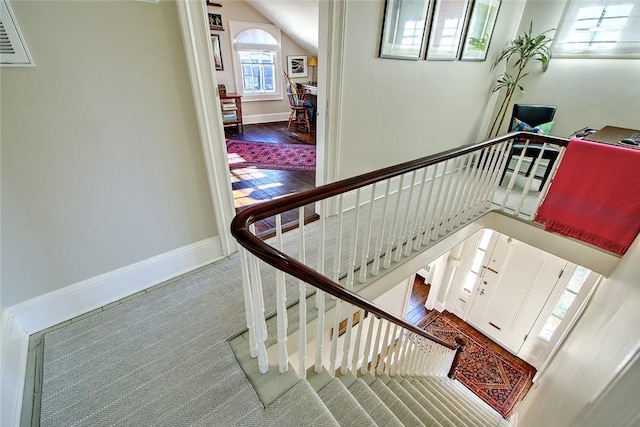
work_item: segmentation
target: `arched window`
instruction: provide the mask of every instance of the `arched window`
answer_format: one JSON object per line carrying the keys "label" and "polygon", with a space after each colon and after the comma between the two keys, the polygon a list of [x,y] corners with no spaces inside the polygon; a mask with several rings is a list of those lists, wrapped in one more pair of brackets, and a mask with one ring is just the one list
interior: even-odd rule
{"label": "arched window", "polygon": [[280,57],[280,30],[273,25],[235,21],[230,21],[230,28],[234,55],[235,77],[237,90],[244,96],[243,100],[265,100],[282,99],[279,76],[281,72]]}

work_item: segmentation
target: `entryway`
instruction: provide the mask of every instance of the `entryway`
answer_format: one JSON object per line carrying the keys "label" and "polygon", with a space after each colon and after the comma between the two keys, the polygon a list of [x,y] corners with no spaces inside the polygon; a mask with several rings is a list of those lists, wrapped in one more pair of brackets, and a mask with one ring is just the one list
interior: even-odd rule
{"label": "entryway", "polygon": [[[316,171],[302,171],[267,169],[255,167],[230,169],[231,179],[231,188],[236,212],[255,204],[315,188]],[[292,127],[291,131],[287,131],[287,122],[273,122],[268,123],[244,125],[244,132],[238,132],[236,128],[225,128],[225,135],[228,141],[232,140],[279,144],[294,144],[315,145],[315,133],[311,133],[299,131]],[[256,233],[261,236],[268,236],[273,233],[275,225],[272,219],[255,222]],[[293,226],[298,223],[298,211],[290,211],[282,214],[282,223],[285,228]],[[305,221],[311,220],[316,216],[312,205],[305,207]]]}

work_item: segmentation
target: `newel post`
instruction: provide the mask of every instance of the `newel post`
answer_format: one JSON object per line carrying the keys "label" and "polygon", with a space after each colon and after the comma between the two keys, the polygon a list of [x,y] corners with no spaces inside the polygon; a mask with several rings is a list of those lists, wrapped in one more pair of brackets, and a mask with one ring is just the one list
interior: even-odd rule
{"label": "newel post", "polygon": [[457,335],[454,340],[458,346],[450,369],[448,373],[448,377],[455,380],[455,374],[457,369],[459,365],[462,354],[465,350],[468,342],[467,338],[461,335]]}

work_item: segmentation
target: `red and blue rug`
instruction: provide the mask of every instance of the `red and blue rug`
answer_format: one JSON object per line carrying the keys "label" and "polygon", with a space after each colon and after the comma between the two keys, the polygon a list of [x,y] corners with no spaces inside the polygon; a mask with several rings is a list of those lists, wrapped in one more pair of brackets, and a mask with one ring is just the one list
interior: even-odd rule
{"label": "red and blue rug", "polygon": [[418,326],[444,341],[454,343],[455,335],[463,335],[468,339],[469,344],[463,353],[455,378],[506,418],[510,415],[531,387],[533,375],[537,372],[535,368],[503,349],[476,330],[463,322],[455,316],[447,312],[441,313],[434,310],[418,323]]}
{"label": "red and blue rug", "polygon": [[235,169],[251,167],[262,169],[290,171],[301,171],[310,172],[315,171],[316,157],[316,147],[311,145],[299,144],[255,142],[236,140],[227,140],[227,150],[230,169]]}

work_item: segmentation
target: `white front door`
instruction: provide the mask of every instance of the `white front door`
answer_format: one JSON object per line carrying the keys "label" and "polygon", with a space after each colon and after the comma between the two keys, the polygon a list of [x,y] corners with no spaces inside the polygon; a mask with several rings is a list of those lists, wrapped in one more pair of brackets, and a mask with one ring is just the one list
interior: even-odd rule
{"label": "white front door", "polygon": [[469,313],[468,322],[516,355],[534,324],[566,265],[567,261],[500,234],[494,249],[490,255],[479,284],[476,288],[477,293]]}

